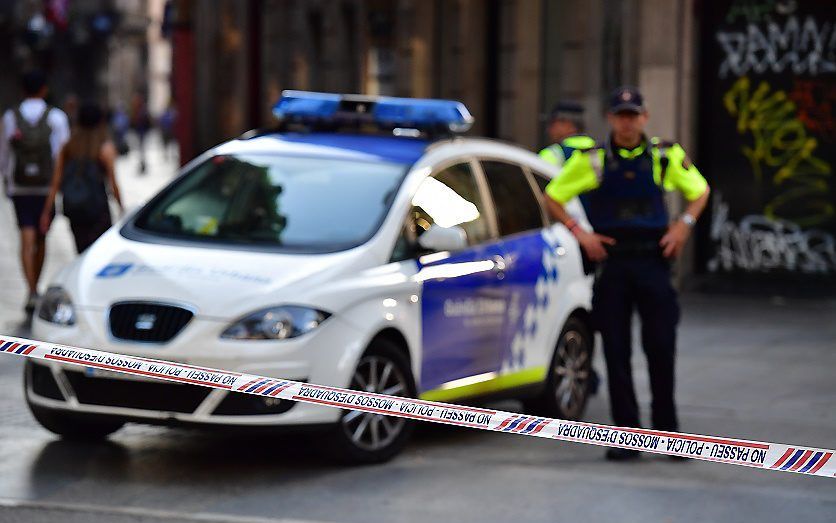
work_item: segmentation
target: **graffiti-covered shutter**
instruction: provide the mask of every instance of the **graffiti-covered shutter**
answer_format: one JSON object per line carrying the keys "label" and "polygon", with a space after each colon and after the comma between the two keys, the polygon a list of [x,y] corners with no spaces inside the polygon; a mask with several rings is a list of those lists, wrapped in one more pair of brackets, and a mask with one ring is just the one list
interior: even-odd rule
{"label": "graffiti-covered shutter", "polygon": [[710,231],[701,243],[701,257],[704,269],[721,277],[726,274],[796,274],[814,278],[836,274],[836,123],[836,9],[832,3],[813,0],[782,1],[774,0],[721,0],[703,12],[701,85],[700,90],[700,166],[713,188]]}

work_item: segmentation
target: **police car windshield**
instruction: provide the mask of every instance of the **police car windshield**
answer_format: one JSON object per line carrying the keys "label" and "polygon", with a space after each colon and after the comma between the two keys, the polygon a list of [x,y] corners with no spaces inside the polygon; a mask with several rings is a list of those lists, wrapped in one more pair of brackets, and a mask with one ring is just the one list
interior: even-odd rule
{"label": "police car windshield", "polygon": [[133,225],[142,232],[191,242],[271,247],[294,252],[314,253],[344,250],[364,243],[376,232],[383,220],[407,169],[406,165],[381,162],[249,154],[216,156],[197,166],[149,203],[137,217]]}

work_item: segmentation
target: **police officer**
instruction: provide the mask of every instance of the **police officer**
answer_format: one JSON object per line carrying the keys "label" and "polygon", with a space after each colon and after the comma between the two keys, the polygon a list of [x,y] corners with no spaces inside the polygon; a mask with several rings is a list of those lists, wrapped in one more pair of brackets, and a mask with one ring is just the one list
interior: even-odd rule
{"label": "police officer", "polygon": [[[677,295],[671,283],[670,261],[679,255],[708,200],[709,186],[679,145],[648,137],[643,133],[648,117],[641,94],[635,88],[621,87],[610,96],[608,117],[611,133],[605,144],[580,151],[567,161],[558,177],[552,180],[546,190],[549,209],[575,236],[589,258],[598,263],[593,293],[593,319],[602,336],[607,367],[613,421],[618,426],[639,427],[640,422],[631,369],[631,318],[635,308],[641,320],[641,339],[648,363],[652,396],[652,422],[655,429],[677,431],[678,422],[674,400],[674,362],[676,331],[679,315]],[[576,196],[580,197],[593,231],[584,230],[564,209],[564,204]],[[685,212],[672,218],[666,208],[664,194],[675,190],[680,191],[688,202]],[[639,458],[639,451],[611,448],[606,453],[607,459],[621,461]]]}
{"label": "police officer", "polygon": [[591,138],[581,134],[583,123],[583,106],[579,103],[568,101],[562,101],[555,105],[549,115],[548,119],[547,132],[552,144],[540,151],[539,156],[546,161],[560,168],[576,149],[592,148],[596,142]]}

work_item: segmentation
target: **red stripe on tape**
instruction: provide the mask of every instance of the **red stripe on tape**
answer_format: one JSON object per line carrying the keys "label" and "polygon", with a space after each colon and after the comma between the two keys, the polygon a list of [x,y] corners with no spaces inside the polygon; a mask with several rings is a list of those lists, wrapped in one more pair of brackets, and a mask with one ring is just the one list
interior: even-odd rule
{"label": "red stripe on tape", "polygon": [[229,371],[216,369],[185,364],[183,363],[171,361],[167,361],[152,359],[135,356],[123,356],[150,363],[170,365],[175,365],[193,370],[198,370],[206,372],[221,373],[238,377],[242,376],[245,374]]}
{"label": "red stripe on tape", "polygon": [[539,433],[544,427],[548,425],[549,420],[545,420],[541,422],[540,422],[536,428],[529,434],[533,435]]}
{"label": "red stripe on tape", "polygon": [[788,458],[788,457],[796,450],[792,448],[788,448],[778,461],[773,465],[769,467],[774,469],[780,467]]}
{"label": "red stripe on tape", "polygon": [[574,424],[587,426],[599,429],[614,430],[642,434],[704,442],[761,449],[768,450],[770,444],[712,437],[688,434],[626,427],[609,426],[583,422],[570,422]]}
{"label": "red stripe on tape", "polygon": [[256,378],[239,387],[237,390],[239,391],[243,391],[245,390],[260,380]]}
{"label": "red stripe on tape", "polygon": [[[824,466],[829,460],[832,456],[831,452],[826,453],[814,467],[807,472],[809,474],[814,474]],[[836,476],[836,474],[833,475]]]}
{"label": "red stripe on tape", "polygon": [[259,387],[253,391],[253,393],[258,394],[259,394],[265,390],[276,384],[275,380],[274,382],[269,382]]}
{"label": "red stripe on tape", "polygon": [[331,406],[340,407],[350,410],[357,410],[377,413],[420,420],[433,421],[441,423],[456,425],[463,425],[471,427],[486,429],[487,425],[474,424],[462,421],[452,421],[414,414],[410,414],[401,412],[395,413],[386,410],[378,409],[371,407],[346,405],[342,403],[332,402],[325,400],[314,399],[308,397],[294,396],[290,399],[302,401],[317,403]]}
{"label": "red stripe on tape", "polygon": [[231,386],[227,385],[204,381],[178,377],[134,369],[125,369],[120,367],[92,362],[83,362],[76,360],[47,354],[43,357],[46,359],[55,360],[78,364],[85,366],[101,368],[108,370],[120,371],[125,373],[142,375],[151,377],[162,378],[167,380],[227,389],[231,389]]}
{"label": "red stripe on tape", "polygon": [[802,467],[813,453],[811,450],[807,450],[801,457],[793,466],[788,469],[790,471],[795,471]]}
{"label": "red stripe on tape", "polygon": [[516,419],[516,417],[509,417],[511,418],[506,418],[497,428],[497,430],[501,430],[508,426],[509,425],[511,421]]}
{"label": "red stripe on tape", "polygon": [[293,386],[293,382],[292,384],[285,385],[269,393],[269,395],[274,397],[281,393],[283,391]]}
{"label": "red stripe on tape", "polygon": [[[436,407],[443,408],[450,408],[451,404],[448,404],[435,402],[413,398],[404,398],[413,403]],[[471,412],[481,413],[491,415],[497,414],[495,410],[475,408],[456,405],[454,406],[459,410],[465,410]],[[347,389],[318,385],[306,384],[303,385],[313,388],[335,391],[339,392],[343,392]],[[387,399],[389,400],[390,396],[374,393],[363,392],[364,395],[369,396]]]}

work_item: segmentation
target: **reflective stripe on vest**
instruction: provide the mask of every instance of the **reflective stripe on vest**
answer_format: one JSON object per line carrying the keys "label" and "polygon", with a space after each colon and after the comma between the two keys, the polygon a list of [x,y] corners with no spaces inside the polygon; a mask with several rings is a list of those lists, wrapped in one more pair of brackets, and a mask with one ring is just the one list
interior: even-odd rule
{"label": "reflective stripe on vest", "polygon": [[561,145],[557,144],[553,144],[541,151],[540,156],[546,161],[558,167],[562,167],[567,157],[565,156],[564,151]]}

